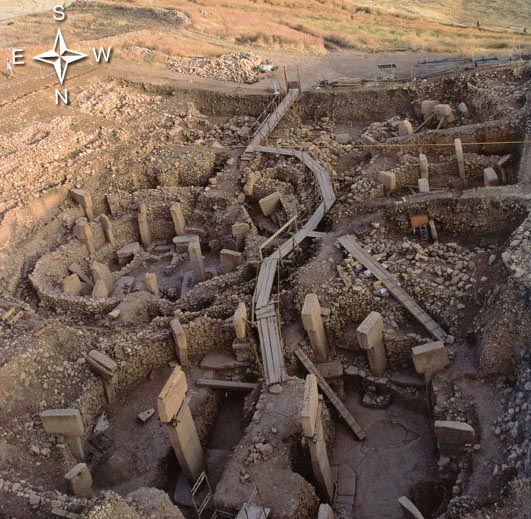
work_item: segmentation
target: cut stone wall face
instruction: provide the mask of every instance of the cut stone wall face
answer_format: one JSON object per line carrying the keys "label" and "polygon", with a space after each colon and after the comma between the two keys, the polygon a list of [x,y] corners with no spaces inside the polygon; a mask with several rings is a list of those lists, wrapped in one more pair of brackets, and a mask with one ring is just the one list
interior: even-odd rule
{"label": "cut stone wall face", "polygon": [[242,253],[234,251],[227,249],[222,249],[220,252],[220,262],[224,273],[229,273],[235,270],[241,265],[243,261],[243,257]]}
{"label": "cut stone wall face", "polygon": [[310,374],[306,376],[304,396],[301,415],[303,430],[306,437],[313,438],[316,433],[316,424],[319,400],[317,379],[315,375]]}
{"label": "cut stone wall face", "polygon": [[177,236],[185,234],[185,227],[186,225],[183,211],[181,203],[176,202],[170,207],[170,211],[174,225],[175,232]]}

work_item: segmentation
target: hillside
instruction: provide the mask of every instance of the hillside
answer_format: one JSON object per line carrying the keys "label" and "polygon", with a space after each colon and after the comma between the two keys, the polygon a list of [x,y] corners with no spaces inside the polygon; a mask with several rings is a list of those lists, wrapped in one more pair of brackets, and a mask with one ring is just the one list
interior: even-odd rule
{"label": "hillside", "polygon": [[[353,1],[349,0],[200,0],[185,1],[164,0],[108,0],[100,2],[88,2],[90,8],[77,13],[69,28],[79,40],[97,40],[110,36],[119,37],[114,42],[118,48],[142,47],[153,50],[155,61],[164,61],[167,55],[197,56],[217,54],[240,48],[261,48],[298,51],[316,54],[345,49],[375,52],[386,52],[404,49],[422,52],[472,54],[513,54],[531,49],[531,35],[522,33],[526,26],[531,33],[531,11],[528,0],[450,0],[446,1],[404,0]],[[0,7],[2,29],[1,48],[19,45],[38,46],[49,39],[47,24],[50,6],[56,2],[45,0],[25,3],[22,8],[9,1]],[[154,8],[178,9],[189,17],[190,25],[183,26],[150,14]],[[10,20],[15,14],[25,14],[42,13]],[[85,2],[72,2],[85,7]],[[476,26],[478,20],[481,26],[479,31]]]}

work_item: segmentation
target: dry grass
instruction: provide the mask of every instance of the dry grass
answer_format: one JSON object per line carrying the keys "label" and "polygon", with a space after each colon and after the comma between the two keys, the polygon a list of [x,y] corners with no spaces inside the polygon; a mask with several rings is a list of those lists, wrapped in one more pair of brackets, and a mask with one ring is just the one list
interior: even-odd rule
{"label": "dry grass", "polygon": [[[125,55],[131,46],[145,47],[154,51],[154,61],[163,63],[167,55],[193,56],[214,55],[241,48],[285,49],[318,54],[337,49],[356,49],[364,51],[390,51],[404,48],[421,51],[466,54],[505,54],[531,48],[531,35],[522,34],[523,27],[528,25],[531,33],[531,11],[528,0],[431,0],[381,0],[377,1],[359,0],[105,0],[106,4],[177,9],[187,14],[193,23],[189,28],[174,27],[160,19],[150,19],[148,15],[129,15],[123,10],[111,17],[108,10],[74,11],[65,25],[72,41],[110,39],[118,55]],[[25,17],[2,25],[0,47],[47,45],[56,28],[48,13]],[[477,19],[482,24],[482,31],[476,28]]]}
{"label": "dry grass", "polygon": [[[191,16],[194,31],[230,43],[249,44],[271,48],[281,48],[317,52],[322,52],[327,48],[350,48],[364,50],[392,50],[398,48],[406,48],[436,52],[479,53],[491,53],[502,49],[511,50],[531,45],[531,37],[523,34],[523,27],[528,25],[531,31],[531,11],[528,0],[477,0],[469,2],[458,0],[418,0],[414,3],[409,0],[354,1],[350,0],[205,0],[184,1],[165,0],[130,0],[126,3],[179,9]],[[482,31],[476,29],[476,20],[481,22]],[[120,4],[124,0],[109,0]]]}

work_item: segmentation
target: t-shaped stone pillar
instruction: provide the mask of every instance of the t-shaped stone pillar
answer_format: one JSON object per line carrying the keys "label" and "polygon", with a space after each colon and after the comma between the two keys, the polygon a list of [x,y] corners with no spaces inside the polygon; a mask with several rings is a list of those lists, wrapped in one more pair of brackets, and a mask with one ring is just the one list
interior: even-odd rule
{"label": "t-shaped stone pillar", "polygon": [[233,320],[233,324],[235,331],[237,339],[242,341],[246,340],[247,336],[247,310],[244,302],[240,302],[234,314]]}
{"label": "t-shaped stone pillar", "polygon": [[316,294],[308,294],[305,299],[301,314],[304,327],[309,337],[314,354],[319,362],[325,362],[328,357],[328,344],[321,314],[321,309],[318,298]]}
{"label": "t-shaped stone pillar", "polygon": [[93,221],[94,217],[93,204],[90,192],[86,190],[82,189],[71,189],[70,193],[75,202],[79,204],[83,208],[87,218],[89,221]]}
{"label": "t-shaped stone pillar", "polygon": [[170,211],[174,225],[175,232],[177,236],[185,234],[185,220],[183,211],[181,203],[177,202],[170,207]]}
{"label": "t-shaped stone pillar", "polygon": [[116,242],[113,230],[112,223],[108,216],[104,215],[100,215],[100,219],[105,236],[106,240],[114,247],[116,244]]}
{"label": "t-shaped stone pillar", "polygon": [[88,355],[84,355],[85,358],[94,371],[102,377],[105,393],[108,403],[113,403],[116,398],[116,392],[115,388],[118,378],[118,366],[116,362],[107,355],[96,350],[91,350]]}
{"label": "t-shaped stone pillar", "polygon": [[159,417],[162,422],[167,424],[170,440],[180,466],[185,476],[191,481],[195,481],[204,469],[205,465],[205,458],[188,403],[189,399],[186,394],[188,388],[185,375],[180,366],[175,369],[158,396],[157,404]]}
{"label": "t-shaped stone pillar", "polygon": [[96,250],[95,248],[94,237],[92,229],[89,224],[86,220],[82,219],[77,221],[75,226],[73,230],[74,234],[81,242],[85,244],[87,248],[90,255],[94,254]]}
{"label": "t-shaped stone pillar", "polygon": [[151,238],[151,234],[148,222],[147,213],[147,208],[144,202],[140,202],[139,204],[138,221],[140,237],[142,245],[146,248],[150,246],[152,242]]}
{"label": "t-shaped stone pillar", "polygon": [[60,435],[64,436],[67,444],[74,457],[79,460],[82,460],[84,456],[81,438],[84,432],[84,428],[80,413],[78,409],[57,409],[53,410],[48,410],[39,414],[44,428],[47,434],[56,436]]}
{"label": "t-shaped stone pillar", "polygon": [[232,234],[236,241],[236,247],[237,251],[242,251],[244,247],[245,239],[246,236],[250,230],[249,224],[243,222],[241,223],[236,223],[232,225]]}
{"label": "t-shaped stone pillar", "polygon": [[439,341],[435,341],[414,347],[411,351],[414,365],[417,373],[425,375],[426,381],[430,381],[433,374],[446,368],[450,363],[447,350],[443,342]]}
{"label": "t-shaped stone pillar", "polygon": [[206,280],[206,276],[203,259],[200,242],[194,240],[189,243],[188,247],[188,251],[190,259],[195,276],[197,282],[201,282]]}
{"label": "t-shaped stone pillar", "polygon": [[146,288],[149,292],[157,297],[160,297],[160,291],[159,291],[157,278],[155,273],[146,273],[145,276],[145,286]]}
{"label": "t-shaped stone pillar", "polygon": [[301,419],[305,438],[306,437],[309,447],[314,475],[317,483],[323,493],[327,498],[329,502],[333,502],[334,492],[333,480],[324,438],[323,427],[321,416],[321,408],[323,404],[319,399],[317,384],[317,378],[311,374],[306,377],[304,399],[301,414]]}
{"label": "t-shaped stone pillar", "polygon": [[77,497],[90,499],[93,495],[92,486],[93,481],[89,469],[85,463],[79,463],[66,473],[65,476],[70,493]]}
{"label": "t-shaped stone pillar", "polygon": [[178,318],[175,318],[170,321],[170,326],[174,343],[175,345],[177,357],[181,365],[181,366],[185,367],[189,366],[187,338],[186,337],[185,331],[180,322]]}
{"label": "t-shaped stone pillar", "polygon": [[382,376],[385,372],[387,365],[386,353],[383,340],[383,319],[381,314],[373,311],[367,317],[359,326],[356,331],[358,341],[361,348],[367,351],[368,359],[372,373],[377,376]]}

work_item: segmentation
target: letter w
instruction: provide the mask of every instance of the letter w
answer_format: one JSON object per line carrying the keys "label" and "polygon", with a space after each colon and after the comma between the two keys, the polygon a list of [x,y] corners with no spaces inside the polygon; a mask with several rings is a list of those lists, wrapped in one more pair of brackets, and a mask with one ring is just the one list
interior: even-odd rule
{"label": "letter w", "polygon": [[100,64],[101,60],[103,56],[104,61],[108,63],[110,59],[112,51],[112,47],[110,47],[106,50],[102,47],[98,48],[100,49],[93,48],[93,52],[96,60]]}

